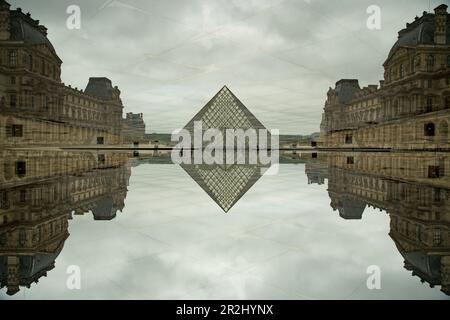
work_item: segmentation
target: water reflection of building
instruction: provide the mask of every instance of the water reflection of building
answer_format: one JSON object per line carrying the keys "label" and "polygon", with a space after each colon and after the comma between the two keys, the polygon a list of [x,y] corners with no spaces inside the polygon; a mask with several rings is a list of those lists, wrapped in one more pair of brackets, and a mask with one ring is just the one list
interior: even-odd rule
{"label": "water reflection of building", "polygon": [[146,131],[145,123],[143,119],[143,113],[136,114],[132,113],[127,113],[125,119],[122,119],[122,135],[126,141],[131,141],[131,142],[143,140],[145,137],[145,129]]}
{"label": "water reflection of building", "polygon": [[328,189],[332,208],[338,211],[340,216],[345,219],[361,219],[367,205],[388,212],[390,217],[390,235],[405,260],[405,268],[431,285],[440,285],[443,292],[450,295],[450,181],[448,173],[450,153],[405,153],[340,153],[330,154],[321,162],[315,162],[314,167],[309,164],[306,165],[306,173],[313,177],[320,176],[319,182],[328,178]]}
{"label": "water reflection of building", "polygon": [[[128,156],[123,154],[106,154],[78,153],[20,150],[22,151],[5,151],[0,159],[5,160],[7,170],[0,178],[0,287],[7,287],[7,293],[11,295],[18,292],[20,286],[28,287],[54,267],[55,260],[61,251],[68,236],[68,220],[72,219],[72,215],[83,214],[90,211],[96,220],[112,220],[118,211],[123,209],[131,170],[127,164]],[[23,171],[18,171],[16,165],[21,162],[25,163]],[[11,166],[16,170],[8,171]]]}
{"label": "water reflection of building", "polygon": [[450,118],[450,21],[446,4],[435,8],[435,13],[424,13],[422,17],[416,19],[399,32],[398,40],[392,48],[384,65],[384,79],[380,85],[371,85],[361,89],[357,80],[345,79],[338,81],[334,89],[330,88],[324,110],[321,126],[321,138],[324,145],[335,147],[372,147],[410,149],[450,148],[449,128]]}
{"label": "water reflection of building", "polygon": [[90,78],[84,91],[64,85],[61,81],[61,61],[47,36],[47,28],[32,18],[29,13],[25,14],[20,9],[10,10],[10,6],[5,0],[0,0],[0,145],[16,146],[21,145],[55,145],[116,144],[121,141],[122,103],[119,90],[108,78]]}

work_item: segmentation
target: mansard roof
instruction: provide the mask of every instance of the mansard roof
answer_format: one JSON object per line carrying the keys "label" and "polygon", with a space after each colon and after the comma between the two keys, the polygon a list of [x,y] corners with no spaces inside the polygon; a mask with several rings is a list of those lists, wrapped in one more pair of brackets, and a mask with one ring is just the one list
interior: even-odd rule
{"label": "mansard roof", "polygon": [[[407,23],[406,28],[402,29],[398,34],[398,39],[394,45],[389,52],[388,59],[392,57],[396,50],[401,47],[412,47],[420,45],[435,45],[434,38],[435,28],[435,21],[436,15],[432,13],[423,12],[422,18],[416,17],[412,23]],[[449,14],[447,14],[446,33],[446,44],[449,45],[450,43],[450,19]],[[441,10],[445,10],[446,12],[447,6],[445,5],[441,5],[435,9],[436,11]]]}
{"label": "mansard roof", "polygon": [[51,42],[47,37],[47,28],[39,24],[39,20],[35,20],[28,14],[24,14],[20,9],[11,11],[10,19],[10,41],[16,41],[31,45],[46,45],[59,61],[61,62],[61,60],[58,56]]}

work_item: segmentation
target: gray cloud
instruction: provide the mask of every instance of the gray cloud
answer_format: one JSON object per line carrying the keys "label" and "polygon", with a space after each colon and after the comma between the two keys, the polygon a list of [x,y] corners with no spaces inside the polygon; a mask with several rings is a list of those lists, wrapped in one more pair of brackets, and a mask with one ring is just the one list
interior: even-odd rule
{"label": "gray cloud", "polygon": [[[31,12],[33,17],[42,21],[49,29],[49,36],[63,61],[63,82],[83,89],[89,76],[107,76],[120,87],[126,111],[143,112],[151,132],[170,132],[184,125],[223,85],[227,85],[268,128],[280,128],[283,134],[304,134],[318,131],[326,90],[341,78],[359,78],[362,85],[378,83],[383,73],[382,64],[397,37],[397,32],[416,16],[429,9],[428,0],[375,1],[275,0],[179,0],[163,1],[125,0],[40,0],[36,1],[18,0],[10,3]],[[82,11],[82,30],[68,30],[65,26],[67,5],[78,4]],[[367,7],[373,4],[380,5],[382,12],[382,30],[372,32],[366,28]],[[431,10],[443,1],[431,1]]]}

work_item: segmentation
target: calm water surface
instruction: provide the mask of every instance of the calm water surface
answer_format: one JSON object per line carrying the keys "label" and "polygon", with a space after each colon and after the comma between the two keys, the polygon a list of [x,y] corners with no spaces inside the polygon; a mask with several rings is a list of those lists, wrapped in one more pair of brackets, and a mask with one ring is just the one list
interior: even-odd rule
{"label": "calm water surface", "polygon": [[[376,177],[374,181],[358,181],[363,175],[345,169],[347,164],[334,169],[325,161],[319,161],[282,162],[278,175],[261,177],[227,213],[180,166],[164,163],[127,163],[112,169],[97,170],[92,178],[99,180],[102,187],[114,191],[94,193],[99,187],[95,183],[79,186],[71,180],[67,182],[71,191],[54,190],[56,200],[50,208],[37,209],[38,203],[26,205],[33,212],[49,210],[69,211],[68,230],[56,223],[56,235],[68,232],[69,236],[61,237],[60,244],[46,244],[44,249],[25,248],[30,237],[26,231],[18,234],[18,245],[12,240],[15,228],[34,228],[28,223],[4,224],[0,232],[10,236],[0,244],[3,286],[8,280],[7,257],[19,257],[20,291],[11,296],[6,295],[6,287],[0,291],[1,299],[263,299],[449,299],[440,289],[442,267],[438,259],[450,254],[447,241],[449,216],[447,188],[422,185],[420,189],[434,191],[433,206],[440,208],[440,223],[427,216],[422,219],[423,229],[408,237],[396,221],[403,219],[417,221],[400,207],[390,215],[383,209],[394,208],[395,192],[398,188],[411,195],[418,185]],[[369,276],[366,269],[374,264],[381,269],[381,289],[369,290],[366,283]],[[79,266],[81,274],[81,290],[68,290],[68,270],[72,265]],[[13,187],[2,189],[9,194],[9,211],[21,194],[14,196],[17,184]],[[440,232],[439,239],[425,237],[426,227],[431,224]],[[419,207],[415,198],[402,198],[403,206]],[[32,276],[40,280],[27,289],[24,285]],[[80,175],[70,174],[70,179],[81,179],[93,173],[85,172]],[[359,185],[365,186],[366,193],[354,189]],[[31,190],[22,196],[29,202]],[[40,270],[48,270],[46,276],[39,275]],[[377,186],[384,190],[377,196]],[[436,287],[430,288],[430,282],[436,282]],[[44,190],[53,190],[50,183]],[[54,261],[54,268],[47,267]],[[69,179],[64,174],[60,179]]]}

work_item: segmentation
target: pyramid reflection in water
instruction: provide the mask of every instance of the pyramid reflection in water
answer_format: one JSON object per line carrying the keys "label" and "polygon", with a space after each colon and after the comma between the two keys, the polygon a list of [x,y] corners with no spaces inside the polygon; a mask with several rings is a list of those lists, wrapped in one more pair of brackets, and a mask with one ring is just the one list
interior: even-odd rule
{"label": "pyramid reflection in water", "polygon": [[[198,183],[198,185],[227,213],[238,201],[256,182],[262,175],[262,169],[269,167],[258,164],[247,164],[208,165],[206,164],[184,164],[180,166]],[[252,129],[258,130],[262,129],[267,130],[264,126],[244,105],[225,85],[191,120],[184,128],[193,134],[194,130],[194,122],[201,121],[203,125],[203,131],[213,128],[219,130],[223,133],[228,129],[241,129],[245,130]],[[248,146],[245,147],[246,161],[248,161]],[[226,158],[226,153],[235,150],[224,150],[224,158]],[[267,138],[270,142],[270,133]]]}
{"label": "pyramid reflection in water", "polygon": [[256,182],[261,176],[261,167],[256,165],[233,165],[229,166],[223,165],[180,165],[198,184],[224,211],[228,212],[237,202]]}

